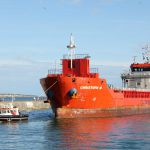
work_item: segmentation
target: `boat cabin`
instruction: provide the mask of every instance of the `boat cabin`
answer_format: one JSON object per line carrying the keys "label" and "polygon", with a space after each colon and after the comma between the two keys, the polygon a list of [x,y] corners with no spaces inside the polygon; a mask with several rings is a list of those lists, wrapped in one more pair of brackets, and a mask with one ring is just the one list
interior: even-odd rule
{"label": "boat cabin", "polygon": [[139,63],[141,64],[138,63],[136,64],[131,64],[131,66],[130,67],[132,72],[137,72],[146,71],[150,71],[150,63]]}
{"label": "boat cabin", "polygon": [[0,107],[0,116],[4,116],[4,115],[8,116],[12,116],[13,114],[13,116],[18,115],[19,115],[19,112],[17,107],[12,105],[4,105]]}
{"label": "boat cabin", "polygon": [[141,63],[137,63],[135,60],[135,56],[134,59],[134,63],[132,63],[130,67],[130,71],[128,72],[124,72],[126,73],[121,74],[122,82],[124,88],[128,88],[141,89],[145,89],[149,90],[150,88],[150,54],[149,56],[150,52],[150,47],[148,46],[144,47],[146,48],[141,48],[145,50],[145,51],[146,52],[142,53],[143,57],[143,62]]}

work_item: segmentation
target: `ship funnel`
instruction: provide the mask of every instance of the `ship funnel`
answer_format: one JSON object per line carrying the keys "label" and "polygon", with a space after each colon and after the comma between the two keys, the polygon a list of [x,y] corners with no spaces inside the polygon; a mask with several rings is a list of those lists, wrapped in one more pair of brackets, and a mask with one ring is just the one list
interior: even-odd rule
{"label": "ship funnel", "polygon": [[72,35],[72,32],[70,36],[70,41],[69,45],[67,45],[68,50],[69,49],[72,49],[76,47],[75,44],[74,39]]}

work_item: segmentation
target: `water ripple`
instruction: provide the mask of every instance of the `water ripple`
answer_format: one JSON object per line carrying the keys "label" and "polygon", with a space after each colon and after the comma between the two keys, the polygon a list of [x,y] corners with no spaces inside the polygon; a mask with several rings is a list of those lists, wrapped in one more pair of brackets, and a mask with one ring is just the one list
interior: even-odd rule
{"label": "water ripple", "polygon": [[47,150],[51,149],[58,150],[56,149],[67,150],[65,149],[74,150],[80,150],[111,149],[149,149],[150,141],[150,133],[149,135],[150,129],[150,115],[144,115],[127,117],[117,118],[106,118],[100,119],[102,118],[74,119],[54,119],[51,115],[50,110],[46,110],[42,111],[35,111],[29,112],[30,117],[28,121],[9,123],[0,123],[0,130],[1,131],[0,138],[1,139],[0,146],[0,150],[20,150],[31,149],[42,150],[40,149]]}

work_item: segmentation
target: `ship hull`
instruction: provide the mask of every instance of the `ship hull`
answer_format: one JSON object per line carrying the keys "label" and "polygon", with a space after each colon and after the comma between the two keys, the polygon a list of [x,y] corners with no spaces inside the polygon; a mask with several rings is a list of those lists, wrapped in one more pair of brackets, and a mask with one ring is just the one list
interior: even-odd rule
{"label": "ship hull", "polygon": [[[70,40],[70,44],[66,47],[71,51],[67,55],[63,55],[62,64],[61,62],[62,68],[61,72],[55,68],[48,71],[48,76],[40,80],[40,82],[47,97],[47,102],[50,103],[52,109],[54,113],[56,118],[67,118],[90,117],[111,117],[132,115],[141,114],[145,114],[150,113],[150,67],[149,59],[148,55],[143,57],[149,61],[141,64],[137,63],[138,64],[133,63],[130,68],[131,68],[131,72],[121,74],[122,80],[123,89],[117,89],[112,86],[108,85],[106,79],[101,78],[99,73],[98,68],[90,68],[90,56],[86,54],[75,54],[74,48],[75,48],[73,39],[71,34]],[[148,54],[148,52],[145,53]]]}
{"label": "ship hull", "polygon": [[[119,90],[113,89],[107,86],[106,80],[100,78],[72,77],[61,76],[53,77],[49,76],[46,78],[41,79],[41,84],[47,96],[47,102],[49,102],[53,111],[53,112],[57,118],[68,118],[91,117],[112,117],[133,115],[150,113],[150,92],[146,91],[126,90]],[[76,89],[77,90],[77,94],[72,96],[69,94],[72,89]],[[71,82],[74,80],[75,78],[75,82]]]}
{"label": "ship hull", "polygon": [[9,121],[7,122],[12,121],[17,121],[28,120],[28,115],[22,114],[23,115],[10,116],[11,115],[0,116],[0,121]]}
{"label": "ship hull", "polygon": [[116,108],[102,109],[76,109],[62,108],[58,108],[56,112],[57,112],[56,115],[57,118],[84,118],[97,117],[101,118],[114,117],[119,117],[135,115],[145,114],[149,114],[150,112],[150,106],[139,106],[141,107],[137,106],[138,107],[134,106],[136,107],[120,107]]}

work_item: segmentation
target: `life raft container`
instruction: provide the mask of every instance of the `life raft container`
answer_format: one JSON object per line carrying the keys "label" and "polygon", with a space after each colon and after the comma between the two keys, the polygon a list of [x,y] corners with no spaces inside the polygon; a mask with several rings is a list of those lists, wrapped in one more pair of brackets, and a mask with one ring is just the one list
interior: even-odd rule
{"label": "life raft container", "polygon": [[75,98],[78,92],[76,88],[73,88],[69,90],[68,95],[69,97],[74,98]]}

